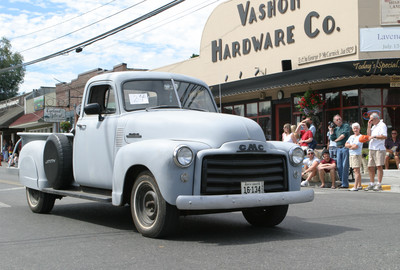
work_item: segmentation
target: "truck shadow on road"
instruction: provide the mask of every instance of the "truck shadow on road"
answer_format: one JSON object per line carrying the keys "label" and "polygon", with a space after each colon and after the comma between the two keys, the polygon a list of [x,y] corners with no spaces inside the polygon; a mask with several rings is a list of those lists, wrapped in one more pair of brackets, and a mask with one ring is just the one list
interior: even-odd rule
{"label": "truck shadow on road", "polygon": [[[347,232],[358,231],[359,229],[350,227],[334,225],[323,223],[311,222],[299,217],[288,215],[281,224],[273,228],[263,228],[251,226],[243,217],[240,212],[229,213],[191,216],[185,216],[180,218],[180,224],[176,234],[170,236],[162,241],[191,241],[203,243],[209,243],[221,245],[234,245],[275,241],[295,240],[304,239],[314,239],[330,237]],[[129,207],[117,207],[106,204],[92,203],[81,203],[55,206],[51,214],[81,222],[86,222],[107,227],[118,230],[138,234],[134,227]]]}

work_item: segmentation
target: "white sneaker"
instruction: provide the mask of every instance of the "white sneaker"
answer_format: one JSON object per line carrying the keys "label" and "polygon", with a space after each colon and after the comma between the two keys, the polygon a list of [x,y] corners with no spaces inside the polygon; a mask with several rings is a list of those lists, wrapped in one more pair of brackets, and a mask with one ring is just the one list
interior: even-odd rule
{"label": "white sneaker", "polygon": [[354,187],[350,189],[348,190],[350,191],[358,191],[358,188]]}
{"label": "white sneaker", "polygon": [[370,183],[364,190],[366,191],[373,190],[375,185],[376,184],[372,184]]}
{"label": "white sneaker", "polygon": [[361,190],[364,188],[361,186],[360,186],[356,189]]}
{"label": "white sneaker", "polygon": [[302,181],[301,184],[302,187],[306,187],[310,185],[309,184],[308,180],[304,180],[306,181]]}
{"label": "white sneaker", "polygon": [[381,184],[376,184],[373,188],[374,191],[378,191],[382,190],[382,188]]}

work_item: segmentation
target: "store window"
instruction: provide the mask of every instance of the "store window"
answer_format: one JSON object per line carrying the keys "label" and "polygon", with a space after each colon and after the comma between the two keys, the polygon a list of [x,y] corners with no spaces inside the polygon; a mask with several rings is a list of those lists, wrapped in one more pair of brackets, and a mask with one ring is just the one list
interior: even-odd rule
{"label": "store window", "polygon": [[255,121],[260,125],[264,132],[266,140],[272,140],[271,119],[271,101],[258,101],[256,102],[252,102],[241,104],[228,105],[224,106],[222,112],[229,114],[233,114],[247,117]]}
{"label": "store window", "polygon": [[372,88],[368,89],[361,89],[361,104],[359,105],[365,106],[376,105],[380,105],[381,103],[381,89],[379,88]]}
{"label": "store window", "polygon": [[359,106],[358,105],[358,89],[354,89],[356,90],[350,90],[342,91],[342,101],[343,107]]}

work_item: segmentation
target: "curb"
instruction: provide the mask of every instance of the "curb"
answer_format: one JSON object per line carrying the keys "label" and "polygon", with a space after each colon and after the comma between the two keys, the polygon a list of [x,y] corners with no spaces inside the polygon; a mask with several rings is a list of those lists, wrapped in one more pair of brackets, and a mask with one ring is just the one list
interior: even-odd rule
{"label": "curb", "polygon": [[[381,185],[383,191],[391,191],[391,185]],[[369,186],[367,185],[369,184],[362,184],[361,187],[362,185],[363,189]],[[349,184],[349,189],[354,187],[354,184]]]}

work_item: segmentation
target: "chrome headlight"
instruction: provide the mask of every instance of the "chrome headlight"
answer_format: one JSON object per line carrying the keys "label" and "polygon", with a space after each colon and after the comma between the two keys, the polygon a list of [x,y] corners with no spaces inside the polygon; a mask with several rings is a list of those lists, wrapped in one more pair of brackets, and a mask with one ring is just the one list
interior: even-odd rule
{"label": "chrome headlight", "polygon": [[176,165],[179,167],[185,168],[191,165],[192,162],[194,157],[193,152],[189,147],[184,145],[181,145],[175,148],[175,149],[173,158]]}
{"label": "chrome headlight", "polygon": [[289,154],[290,161],[294,166],[298,166],[301,164],[302,164],[304,157],[304,152],[300,147],[296,146],[296,147],[290,149]]}

